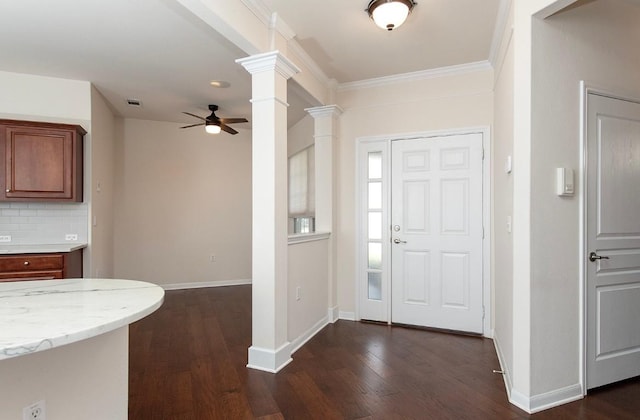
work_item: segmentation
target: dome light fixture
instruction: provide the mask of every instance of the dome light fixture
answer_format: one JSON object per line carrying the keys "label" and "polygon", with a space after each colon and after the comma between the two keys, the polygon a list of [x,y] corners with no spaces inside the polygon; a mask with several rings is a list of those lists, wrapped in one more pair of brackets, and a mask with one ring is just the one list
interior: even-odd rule
{"label": "dome light fixture", "polygon": [[371,0],[366,10],[369,15],[378,27],[391,31],[402,25],[405,21],[408,15],[416,4],[413,0]]}

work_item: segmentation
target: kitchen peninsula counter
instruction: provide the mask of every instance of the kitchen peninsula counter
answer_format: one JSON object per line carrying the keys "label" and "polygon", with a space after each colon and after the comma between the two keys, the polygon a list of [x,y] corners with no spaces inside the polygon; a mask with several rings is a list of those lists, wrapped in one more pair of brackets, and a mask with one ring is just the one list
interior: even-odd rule
{"label": "kitchen peninsula counter", "polygon": [[79,418],[105,419],[114,420],[127,418],[128,388],[128,325],[152,313],[161,306],[164,296],[164,289],[150,283],[130,280],[102,279],[67,279],[0,283],[0,384],[0,418],[22,418],[22,408],[39,401],[46,401],[46,416],[48,420]]}

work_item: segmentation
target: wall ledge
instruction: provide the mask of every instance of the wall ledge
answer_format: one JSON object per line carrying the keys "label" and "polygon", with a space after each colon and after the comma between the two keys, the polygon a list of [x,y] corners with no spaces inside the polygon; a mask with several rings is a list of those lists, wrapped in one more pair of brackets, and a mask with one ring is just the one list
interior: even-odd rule
{"label": "wall ledge", "polygon": [[325,240],[329,239],[331,232],[315,232],[313,233],[288,235],[288,244],[291,245],[301,243],[316,241]]}

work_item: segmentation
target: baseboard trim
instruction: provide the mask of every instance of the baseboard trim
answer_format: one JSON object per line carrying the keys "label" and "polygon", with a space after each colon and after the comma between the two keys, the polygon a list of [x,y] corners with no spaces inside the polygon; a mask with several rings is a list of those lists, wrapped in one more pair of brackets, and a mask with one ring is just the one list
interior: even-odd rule
{"label": "baseboard trim", "polygon": [[355,313],[353,312],[349,312],[339,311],[339,319],[346,320],[354,321],[356,320]]}
{"label": "baseboard trim", "polygon": [[511,374],[506,364],[499,340],[494,331],[494,344],[503,375],[506,390],[509,402],[514,405],[530,414],[532,414],[564,404],[578,400],[583,398],[582,388],[580,384],[576,384],[529,397],[518,391],[513,388]]}
{"label": "baseboard trim", "polygon": [[247,367],[253,369],[259,370],[271,373],[276,373],[282,369],[292,361],[290,348],[292,347],[289,342],[287,342],[275,350],[273,350],[252,346],[248,350],[248,362]]}
{"label": "baseboard trim", "polygon": [[291,353],[292,355],[307,342],[312,338],[319,332],[327,325],[329,324],[327,317],[324,317],[313,325],[312,327],[302,334],[295,339],[291,341]]}
{"label": "baseboard trim", "polygon": [[158,285],[165,290],[171,290],[194,289],[198,288],[219,287],[231,286],[244,285],[248,285],[252,284],[252,279],[239,279],[235,280],[228,280],[214,281],[202,282],[180,283],[169,284],[163,285]]}
{"label": "baseboard trim", "polygon": [[333,306],[335,307],[329,307],[327,311],[327,318],[329,323],[335,323],[340,317],[339,307],[337,306]]}
{"label": "baseboard trim", "polygon": [[494,329],[493,339],[494,345],[500,366],[500,370],[504,373],[502,374],[503,378],[508,399],[511,403],[511,396],[512,386],[511,375],[507,365],[506,365],[504,357],[498,337],[496,335]]}
{"label": "baseboard trim", "polygon": [[581,384],[574,384],[569,386],[551,391],[541,394],[535,395],[530,398],[530,413],[532,414],[551,408],[568,403],[582,399],[583,395]]}

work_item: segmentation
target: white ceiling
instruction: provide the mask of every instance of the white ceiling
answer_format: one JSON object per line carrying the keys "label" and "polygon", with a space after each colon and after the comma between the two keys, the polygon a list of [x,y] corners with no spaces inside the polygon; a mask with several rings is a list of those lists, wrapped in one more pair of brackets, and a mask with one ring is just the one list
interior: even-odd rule
{"label": "white ceiling", "polygon": [[[121,0],[99,1],[64,0],[0,0],[0,70],[80,80],[90,80],[112,105],[117,114],[125,117],[189,123],[194,121],[180,112],[187,111],[206,116],[208,103],[220,104],[218,115],[223,117],[250,116],[250,75],[234,61],[247,55],[173,0]],[[380,30],[369,19],[365,11],[368,0],[324,0],[320,1],[262,0],[266,7],[279,14],[296,34],[296,39],[327,75],[341,83],[428,69],[488,60],[500,0],[421,0],[403,26],[392,32]],[[310,105],[295,95],[290,95],[292,122],[304,115],[303,108]],[[230,82],[232,87],[225,89],[211,88],[209,81],[218,79]],[[143,108],[132,108],[126,104],[126,97],[143,101]],[[233,127],[244,129],[240,124]]]}
{"label": "white ceiling", "polygon": [[365,10],[369,0],[328,0],[316,1],[262,0],[270,9],[278,13],[296,34],[296,39],[327,75],[341,83],[488,60],[500,0],[419,0],[404,25],[391,32],[380,29],[369,19]]}

